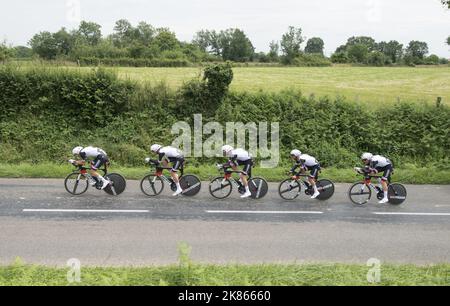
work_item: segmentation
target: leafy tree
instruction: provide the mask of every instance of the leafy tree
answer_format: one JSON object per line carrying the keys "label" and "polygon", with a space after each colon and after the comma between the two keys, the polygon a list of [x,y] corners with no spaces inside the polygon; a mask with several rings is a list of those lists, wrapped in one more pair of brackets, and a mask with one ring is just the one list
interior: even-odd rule
{"label": "leafy tree", "polygon": [[33,52],[31,48],[24,46],[18,46],[14,48],[15,50],[15,56],[18,58],[31,58],[33,54]]}
{"label": "leafy tree", "polygon": [[0,62],[4,62],[5,61],[14,55],[13,53],[14,53],[12,49],[7,46],[5,42],[1,43],[0,44]]}
{"label": "leafy tree", "polygon": [[288,64],[292,64],[294,58],[300,54],[301,50],[301,45],[304,41],[304,37],[302,35],[302,28],[297,28],[290,26],[287,32],[282,36],[281,45],[281,49],[283,53],[284,57],[284,62]]}
{"label": "leafy tree", "polygon": [[129,21],[125,19],[122,19],[117,21],[114,28],[114,32],[112,35],[112,39],[114,43],[115,46],[121,47],[125,47],[129,44],[134,40],[135,32],[135,30]]}
{"label": "leafy tree", "polygon": [[351,45],[348,49],[348,56],[351,61],[356,63],[360,63],[363,64],[367,62],[367,60],[369,52],[367,45],[363,44],[354,44],[356,45]]}
{"label": "leafy tree", "polygon": [[324,42],[321,38],[315,37],[310,39],[309,39],[305,48],[305,53],[316,54],[322,54],[323,56],[324,46]]}
{"label": "leafy tree", "polygon": [[349,59],[347,53],[345,52],[335,52],[331,57],[331,61],[334,63],[342,63],[340,64],[348,63]]}
{"label": "leafy tree", "polygon": [[91,22],[82,21],[77,32],[78,38],[82,40],[82,43],[87,44],[93,46],[97,45],[100,43],[102,36],[101,30],[101,26],[97,23]]}
{"label": "leafy tree", "polygon": [[426,59],[425,63],[429,65],[438,65],[440,61],[439,57],[437,55],[433,54],[429,56]]}
{"label": "leafy tree", "polygon": [[279,49],[280,47],[278,42],[274,41],[272,41],[269,45],[270,50],[268,56],[271,61],[278,61],[279,55]]}
{"label": "leafy tree", "polygon": [[411,41],[406,49],[406,52],[414,58],[416,58],[422,60],[423,60],[425,56],[429,51],[428,46],[426,42],[415,41]]}
{"label": "leafy tree", "polygon": [[62,29],[55,33],[53,35],[58,51],[57,52],[58,54],[67,55],[71,52],[74,46],[74,36],[68,32],[67,32],[65,28],[62,28]]}
{"label": "leafy tree", "polygon": [[170,31],[168,28],[160,28],[156,30],[157,34],[153,40],[153,44],[157,46],[160,51],[165,51],[178,49],[180,45],[180,43],[176,37],[175,33]]}
{"label": "leafy tree", "polygon": [[447,44],[450,45],[450,35],[447,39]]}
{"label": "leafy tree", "polygon": [[381,52],[386,56],[393,62],[391,63],[397,63],[401,58],[403,54],[403,45],[398,42],[398,41],[393,40],[389,42],[384,42],[384,41],[377,44],[377,50]]}
{"label": "leafy tree", "polygon": [[222,50],[221,54],[223,59],[226,61],[229,60],[231,61],[242,62],[248,61],[252,59],[255,50],[250,40],[242,30],[238,29],[230,29],[221,32],[220,37],[220,46]]}
{"label": "leafy tree", "polygon": [[347,48],[351,46],[358,45],[365,45],[367,48],[369,52],[375,51],[377,46],[376,42],[373,38],[365,36],[358,36],[356,37],[352,37],[348,39],[346,46]]}
{"label": "leafy tree", "polygon": [[145,22],[140,22],[137,27],[135,31],[136,36],[140,43],[146,46],[150,45],[153,39],[156,32],[152,25],[148,24]]}
{"label": "leafy tree", "polygon": [[50,60],[56,58],[59,52],[58,42],[57,42],[52,33],[45,31],[40,33],[33,36],[29,43],[32,48],[34,53],[40,56],[41,58]]}
{"label": "leafy tree", "polygon": [[372,51],[368,56],[368,64],[379,67],[384,66],[386,62],[386,56],[380,51]]}

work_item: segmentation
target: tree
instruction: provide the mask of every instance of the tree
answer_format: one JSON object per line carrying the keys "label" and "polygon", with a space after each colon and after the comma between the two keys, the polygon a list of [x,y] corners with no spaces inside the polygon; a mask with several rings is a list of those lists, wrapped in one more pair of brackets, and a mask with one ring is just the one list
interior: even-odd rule
{"label": "tree", "polygon": [[57,52],[58,54],[67,55],[72,51],[74,44],[74,36],[67,32],[65,28],[62,28],[62,29],[55,33],[53,35],[58,51]]}
{"label": "tree", "polygon": [[358,63],[365,64],[367,61],[368,56],[369,52],[367,45],[363,44],[356,44],[350,46],[347,51],[349,59],[353,62]]}
{"label": "tree", "polygon": [[230,60],[230,61],[243,62],[251,60],[254,54],[255,50],[250,40],[242,30],[238,29],[230,29],[221,32],[220,37],[220,46],[222,50],[222,57],[225,61]]}
{"label": "tree", "polygon": [[140,22],[137,27],[135,31],[137,38],[141,44],[145,45],[146,46],[150,45],[154,37],[156,31],[152,25],[148,24],[145,22]]}
{"label": "tree", "polygon": [[33,54],[33,53],[32,49],[25,46],[18,46],[14,48],[15,50],[15,56],[18,58],[31,58]]}
{"label": "tree", "polygon": [[450,45],[450,35],[447,39],[447,44]]}
{"label": "tree", "polygon": [[283,53],[285,63],[292,64],[294,58],[300,54],[301,50],[301,45],[304,41],[304,37],[302,35],[302,28],[297,28],[290,26],[287,32],[282,36],[281,45],[281,49]]}
{"label": "tree", "polygon": [[5,61],[11,57],[13,56],[13,51],[7,46],[5,42],[1,43],[0,44],[0,62],[4,62]]}
{"label": "tree", "polygon": [[269,45],[270,50],[268,56],[270,60],[275,62],[278,61],[279,55],[279,43],[275,41],[272,41]]}
{"label": "tree", "polygon": [[415,41],[411,41],[406,49],[406,52],[414,58],[416,58],[422,60],[424,59],[425,55],[429,52],[428,50],[428,46],[426,42]]}
{"label": "tree", "polygon": [[386,62],[386,59],[385,54],[384,54],[380,51],[374,51],[370,53],[368,57],[368,64],[379,67],[384,66]]}
{"label": "tree", "polygon": [[377,46],[376,42],[373,38],[365,36],[358,36],[356,37],[352,37],[348,39],[346,46],[347,48],[351,46],[358,45],[365,45],[367,48],[369,52],[375,51]]}
{"label": "tree", "polygon": [[331,61],[334,63],[339,63],[341,64],[348,63],[349,59],[348,60],[348,56],[346,52],[335,52],[331,57]]}
{"label": "tree", "polygon": [[437,55],[433,54],[426,58],[426,59],[425,63],[429,65],[438,65],[440,61],[439,57]]}
{"label": "tree", "polygon": [[448,0],[441,0],[441,3],[445,6],[447,6],[450,10],[450,1]]}
{"label": "tree", "polygon": [[116,22],[114,29],[114,34],[112,35],[112,39],[113,41],[115,46],[120,47],[125,47],[131,43],[134,39],[135,30],[129,21],[125,19],[121,19]]}
{"label": "tree", "polygon": [[56,58],[59,52],[58,43],[55,39],[52,33],[45,31],[40,33],[33,36],[29,43],[32,48],[34,53],[38,55],[42,58],[48,60]]}
{"label": "tree", "polygon": [[156,30],[157,34],[154,39],[153,42],[159,49],[161,52],[166,51],[178,49],[180,45],[180,43],[176,37],[175,33],[170,31],[170,29],[166,28],[160,28]]}
{"label": "tree", "polygon": [[101,26],[97,23],[91,22],[82,21],[77,32],[78,38],[82,40],[82,43],[87,44],[93,46],[97,45],[100,43],[102,36],[101,30]]}
{"label": "tree", "polygon": [[394,40],[389,42],[384,42],[384,41],[377,44],[377,50],[381,52],[386,56],[393,62],[391,63],[397,63],[401,58],[403,54],[403,45],[401,44],[397,41]]}
{"label": "tree", "polygon": [[309,39],[305,48],[305,53],[315,54],[319,54],[323,55],[324,47],[324,42],[321,38],[315,37],[310,39]]}

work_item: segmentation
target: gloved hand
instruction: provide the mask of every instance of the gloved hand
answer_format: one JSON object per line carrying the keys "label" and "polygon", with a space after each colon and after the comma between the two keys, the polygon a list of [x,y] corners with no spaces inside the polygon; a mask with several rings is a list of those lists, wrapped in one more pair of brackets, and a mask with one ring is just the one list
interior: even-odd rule
{"label": "gloved hand", "polygon": [[68,162],[72,164],[75,164],[76,161],[72,159],[71,158]]}
{"label": "gloved hand", "polygon": [[145,161],[146,163],[150,163],[151,159],[152,158],[146,158]]}

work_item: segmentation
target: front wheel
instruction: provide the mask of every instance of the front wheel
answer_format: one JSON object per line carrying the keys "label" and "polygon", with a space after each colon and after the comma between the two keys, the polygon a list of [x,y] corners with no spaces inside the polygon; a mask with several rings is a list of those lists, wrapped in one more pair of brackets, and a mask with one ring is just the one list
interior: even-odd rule
{"label": "front wheel", "polygon": [[199,178],[193,175],[186,175],[180,178],[180,185],[183,191],[182,195],[190,197],[197,195],[200,192],[201,188],[201,182]]}
{"label": "front wheel", "polygon": [[112,173],[105,176],[105,179],[109,180],[111,182],[104,190],[107,194],[115,196],[117,196],[121,194],[125,191],[126,187],[126,182],[125,178],[121,175],[116,173]]}
{"label": "front wheel", "polygon": [[406,188],[403,185],[399,184],[390,184],[388,189],[388,193],[389,203],[393,205],[400,205],[406,200],[407,194]]}
{"label": "front wheel", "polygon": [[301,184],[297,181],[291,179],[287,179],[280,183],[278,190],[280,197],[285,200],[291,201],[295,199],[300,195],[301,189]]}
{"label": "front wheel", "polygon": [[352,202],[353,203],[357,205],[363,205],[367,203],[371,198],[372,191],[371,190],[367,184],[359,182],[357,183],[353,184],[348,193],[349,197]]}
{"label": "front wheel", "polygon": [[148,175],[141,180],[141,185],[140,183],[141,190],[145,195],[153,197],[158,195],[161,194],[164,188],[164,183],[162,179],[158,176],[154,175]]}
{"label": "front wheel", "polygon": [[76,172],[69,174],[66,178],[64,183],[66,191],[73,195],[80,195],[85,193],[88,189],[89,185],[89,181],[87,177],[83,174],[79,172]]}
{"label": "front wheel", "polygon": [[268,191],[268,184],[266,180],[262,178],[253,178],[248,181],[248,185],[251,193],[251,198],[255,199],[259,199],[264,198]]}
{"label": "front wheel", "polygon": [[214,198],[219,199],[224,199],[230,196],[231,193],[233,188],[231,183],[229,180],[225,180],[223,177],[219,177],[210,182],[209,189],[210,193]]}
{"label": "front wheel", "polygon": [[335,189],[334,183],[332,181],[325,179],[321,180],[320,180],[316,183],[317,187],[318,190],[320,194],[317,198],[319,200],[324,201],[329,199],[334,195]]}

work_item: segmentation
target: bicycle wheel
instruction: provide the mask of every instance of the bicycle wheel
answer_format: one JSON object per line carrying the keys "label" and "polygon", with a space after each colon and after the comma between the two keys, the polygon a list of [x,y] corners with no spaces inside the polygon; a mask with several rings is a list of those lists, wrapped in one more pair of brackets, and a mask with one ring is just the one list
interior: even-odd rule
{"label": "bicycle wheel", "polygon": [[320,180],[316,183],[319,193],[320,191],[320,194],[316,199],[323,201],[329,199],[334,195],[335,189],[334,183],[332,181],[325,179],[321,180]]}
{"label": "bicycle wheel", "polygon": [[121,175],[116,173],[112,173],[105,176],[105,180],[106,179],[112,182],[107,186],[104,190],[107,194],[115,196],[117,196],[121,194],[125,191],[126,187],[126,182],[125,178]]}
{"label": "bicycle wheel", "polygon": [[406,199],[407,195],[407,191],[405,187],[403,185],[399,184],[390,184],[388,188],[388,193],[389,203],[393,205],[399,205],[403,203]]}
{"label": "bicycle wheel", "polygon": [[295,199],[300,195],[301,191],[301,184],[297,181],[291,179],[287,179],[280,183],[278,190],[279,194],[282,199],[291,201]]}
{"label": "bicycle wheel", "polygon": [[84,194],[87,190],[89,186],[89,182],[87,177],[79,172],[75,172],[70,174],[66,177],[66,178],[64,183],[66,191],[73,195],[79,195]]}
{"label": "bicycle wheel", "polygon": [[201,182],[199,178],[193,175],[186,175],[180,178],[180,184],[183,190],[183,195],[186,196],[191,197],[196,195],[200,192],[201,188]]}
{"label": "bicycle wheel", "polygon": [[348,194],[350,199],[354,204],[359,205],[363,205],[367,203],[371,198],[372,192],[370,188],[366,184],[359,182],[353,185],[349,190]]}
{"label": "bicycle wheel", "polygon": [[259,199],[264,198],[268,191],[268,185],[265,179],[261,178],[253,178],[249,180],[248,184],[251,194],[251,198],[255,199]]}
{"label": "bicycle wheel", "polygon": [[221,199],[227,198],[231,193],[233,188],[231,182],[227,179],[224,183],[224,179],[223,177],[219,177],[210,182],[209,189],[210,193],[214,198]]}
{"label": "bicycle wheel", "polygon": [[164,189],[164,184],[163,180],[159,177],[155,175],[148,175],[141,180],[141,185],[140,183],[141,190],[145,195],[150,196],[156,196],[161,194]]}

